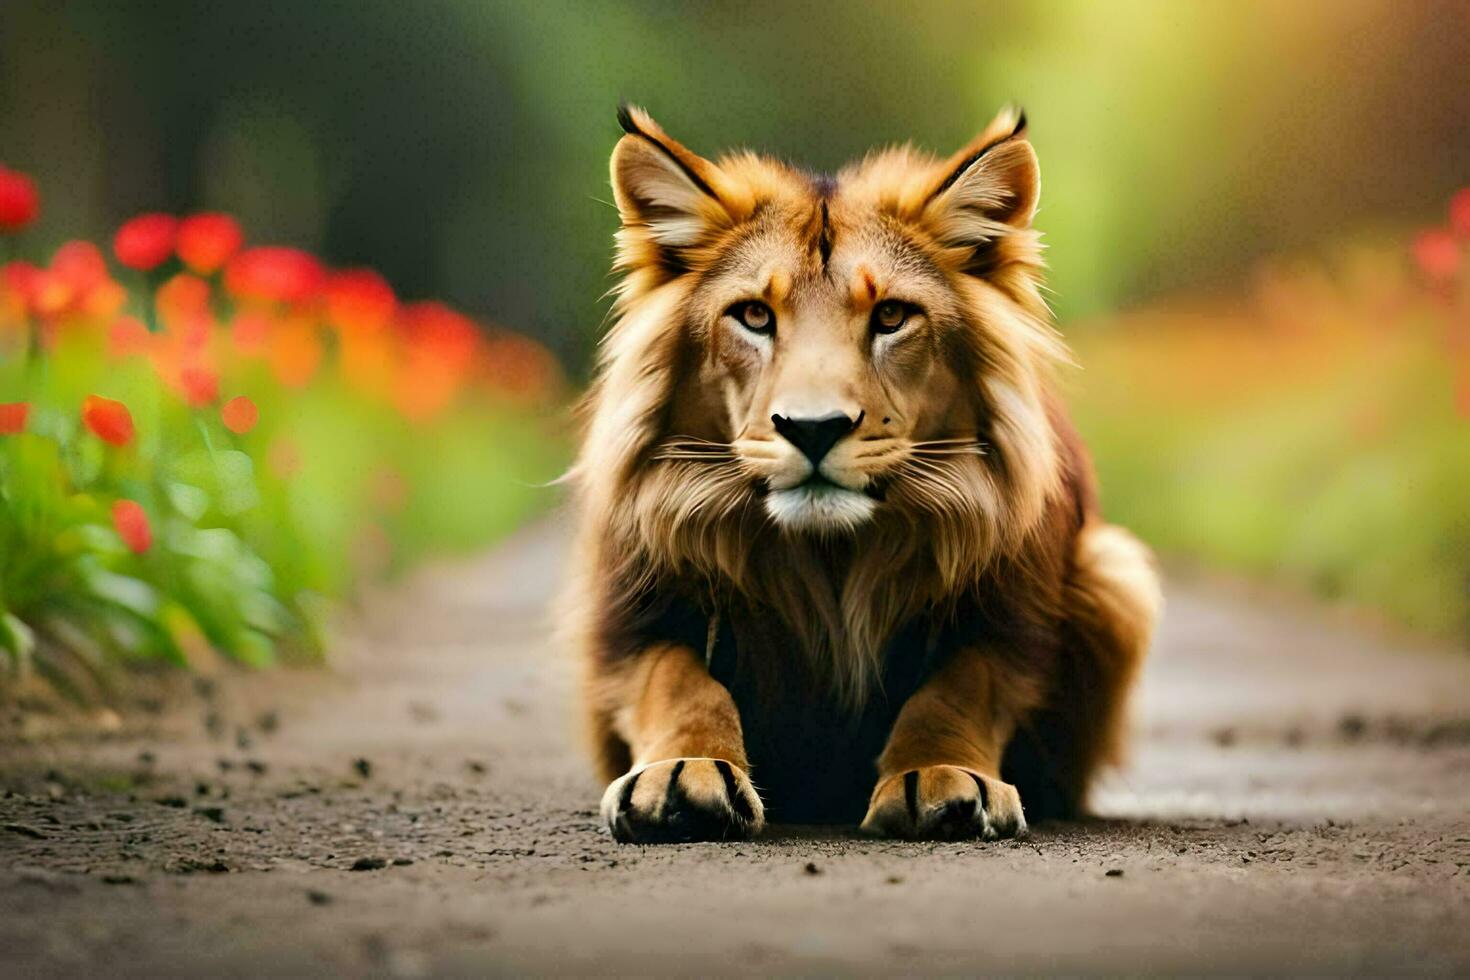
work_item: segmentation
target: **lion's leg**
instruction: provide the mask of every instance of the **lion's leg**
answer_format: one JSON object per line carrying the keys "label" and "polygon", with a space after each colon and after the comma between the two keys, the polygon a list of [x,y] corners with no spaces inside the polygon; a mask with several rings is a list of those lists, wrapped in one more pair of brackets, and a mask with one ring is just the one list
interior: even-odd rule
{"label": "lion's leg", "polygon": [[1099,522],[1085,526],[1077,540],[1073,571],[1066,592],[1069,640],[1059,660],[1055,683],[1047,704],[1028,721],[1007,758],[1007,774],[1024,792],[1033,812],[1045,817],[1073,817],[1085,812],[1089,788],[1102,768],[1122,761],[1128,701],[1146,654],[1162,602],[1157,574],[1148,550],[1124,529]]}
{"label": "lion's leg", "polygon": [[903,706],[878,763],[879,775],[862,828],[870,833],[909,838],[999,837],[1023,834],[1027,829],[1017,789],[1000,780],[999,769],[1003,750],[1020,717],[1037,701],[1034,685],[976,649],[963,649],[955,653]]}
{"label": "lion's leg", "polygon": [[630,768],[610,783],[602,799],[602,814],[614,836],[623,841],[647,843],[742,838],[757,832],[763,824],[763,807],[747,775],[748,767],[738,712],[729,692],[709,675],[702,661],[687,646],[665,645],[650,648],[614,667],[593,683],[594,712],[605,720],[604,742],[616,737],[626,747]]}

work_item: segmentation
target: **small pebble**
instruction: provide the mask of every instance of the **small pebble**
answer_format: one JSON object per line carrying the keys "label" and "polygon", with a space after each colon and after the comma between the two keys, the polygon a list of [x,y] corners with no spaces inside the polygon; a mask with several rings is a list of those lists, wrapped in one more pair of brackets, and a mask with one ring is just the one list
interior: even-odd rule
{"label": "small pebble", "polygon": [[1119,868],[1113,868],[1107,870],[1104,874],[1108,877],[1123,877],[1124,871]]}

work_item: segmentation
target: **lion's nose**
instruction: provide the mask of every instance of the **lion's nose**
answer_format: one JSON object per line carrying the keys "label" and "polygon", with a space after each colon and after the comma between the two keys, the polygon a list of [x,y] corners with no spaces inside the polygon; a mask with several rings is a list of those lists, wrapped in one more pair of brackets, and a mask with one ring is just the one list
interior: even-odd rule
{"label": "lion's nose", "polygon": [[854,430],[861,421],[862,414],[855,420],[843,413],[839,412],[816,418],[790,418],[777,414],[772,416],[772,421],[778,433],[798,448],[815,468],[841,438]]}

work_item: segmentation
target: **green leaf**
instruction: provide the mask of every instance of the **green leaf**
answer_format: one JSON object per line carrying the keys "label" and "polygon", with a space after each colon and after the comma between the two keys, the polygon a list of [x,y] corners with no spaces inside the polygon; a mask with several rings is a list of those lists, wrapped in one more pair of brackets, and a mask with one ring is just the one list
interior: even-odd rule
{"label": "green leaf", "polygon": [[239,597],[240,612],[245,622],[254,629],[267,634],[282,634],[290,627],[292,620],[288,610],[276,597],[265,591],[249,590]]}
{"label": "green leaf", "polygon": [[167,484],[165,488],[169,499],[175,510],[191,522],[197,522],[208,510],[210,503],[209,494],[202,489],[187,483],[175,481]]}
{"label": "green leaf", "polygon": [[104,613],[104,621],[109,639],[114,647],[137,659],[161,656],[180,665],[185,664],[185,659],[170,633],[151,617],[138,615],[119,607]]}
{"label": "green leaf", "polygon": [[245,453],[234,450],[217,450],[212,454],[201,449],[186,456],[179,462],[176,472],[183,482],[205,488],[222,514],[232,516],[256,507],[261,500],[255,481],[253,460]]}
{"label": "green leaf", "polygon": [[220,482],[220,494],[219,507],[225,515],[235,515],[254,508],[260,504],[260,496],[255,482],[253,461],[245,453],[237,451],[225,451],[215,454]]}
{"label": "green leaf", "polygon": [[198,528],[176,522],[169,526],[168,542],[171,549],[180,556],[215,563],[229,563],[239,557],[243,550],[238,537],[230,530],[223,528]]}
{"label": "green leaf", "polygon": [[23,671],[28,668],[35,648],[35,640],[33,630],[10,612],[0,613],[0,648],[9,654],[18,671]]}
{"label": "green leaf", "polygon": [[95,523],[88,523],[72,527],[57,538],[58,550],[70,554],[88,554],[108,556],[117,556],[125,554],[127,550],[121,539],[113,528]]}
{"label": "green leaf", "polygon": [[94,568],[86,572],[86,584],[94,597],[143,617],[154,617],[158,615],[160,602],[157,592],[145,582],[129,576]]}
{"label": "green leaf", "polygon": [[229,652],[239,661],[249,666],[259,668],[271,665],[275,658],[273,641],[257,632],[247,629],[239,632],[234,638],[234,642]]}

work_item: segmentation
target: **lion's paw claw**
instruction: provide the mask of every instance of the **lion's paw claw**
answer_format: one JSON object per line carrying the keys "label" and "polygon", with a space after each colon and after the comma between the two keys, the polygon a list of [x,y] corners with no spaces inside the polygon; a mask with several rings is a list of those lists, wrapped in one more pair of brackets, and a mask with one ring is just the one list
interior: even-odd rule
{"label": "lion's paw claw", "polygon": [[655,762],[634,769],[611,783],[603,796],[601,810],[604,821],[617,841],[633,843],[672,843],[742,839],[755,835],[764,824],[763,805],[743,769],[723,759],[683,758]]}
{"label": "lion's paw claw", "polygon": [[886,837],[951,840],[970,838],[992,839],[1025,835],[1027,827],[1019,795],[1014,786],[958,766],[938,765],[908,771],[881,781],[875,789],[862,828],[865,832]]}

